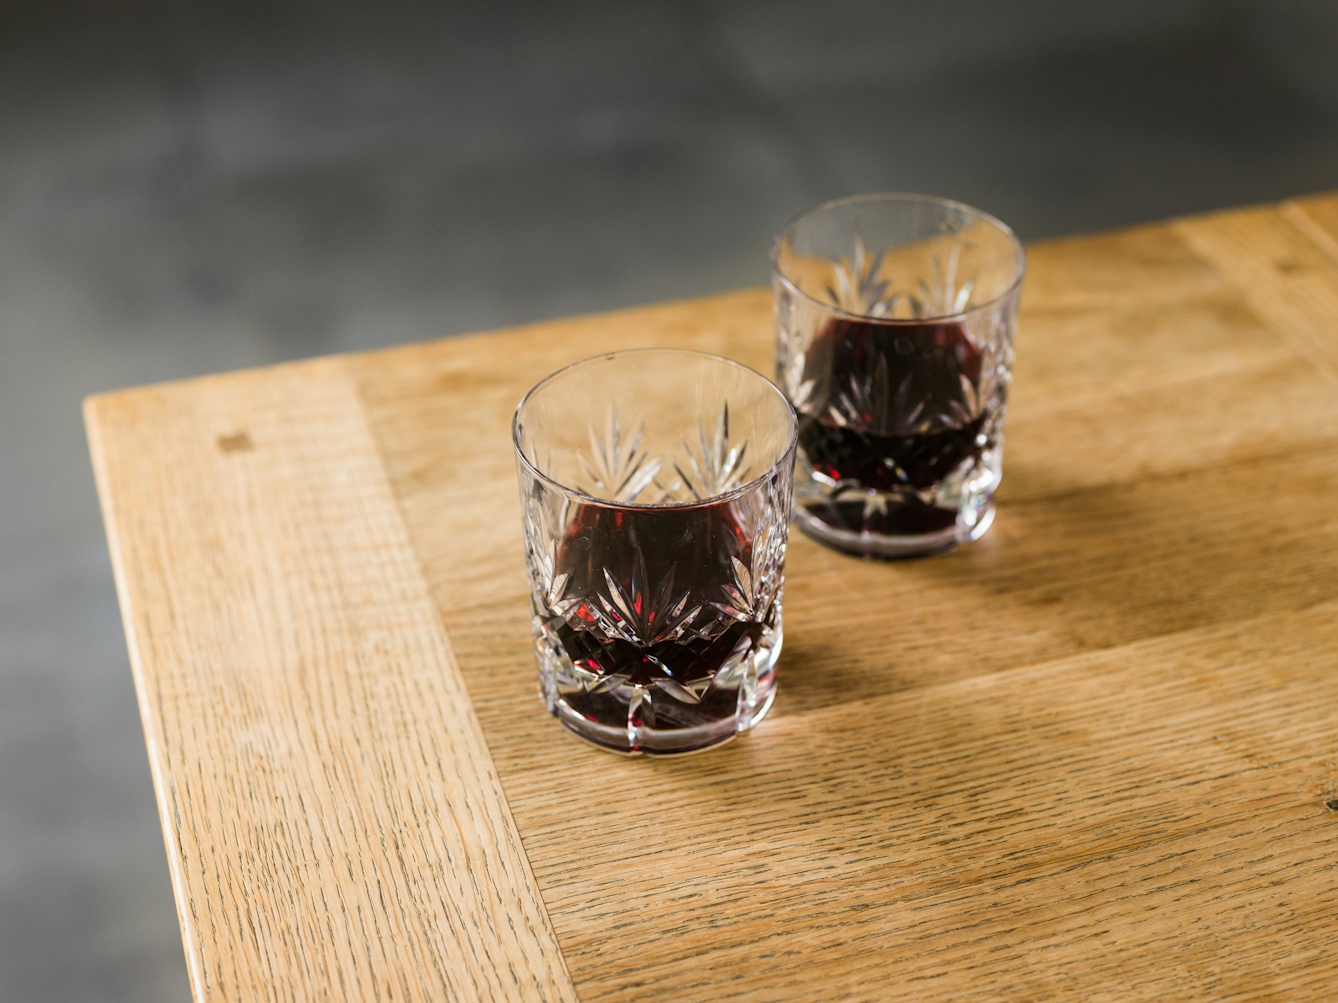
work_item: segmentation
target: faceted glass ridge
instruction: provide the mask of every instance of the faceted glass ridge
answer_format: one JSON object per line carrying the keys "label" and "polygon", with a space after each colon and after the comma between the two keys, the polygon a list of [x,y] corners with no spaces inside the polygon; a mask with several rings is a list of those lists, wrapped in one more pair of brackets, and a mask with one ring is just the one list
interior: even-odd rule
{"label": "faceted glass ridge", "polygon": [[1002,224],[959,204],[912,196],[868,196],[812,209],[779,235],[773,255],[778,382],[799,414],[800,430],[795,489],[795,519],[801,529],[824,543],[856,553],[903,556],[943,550],[983,535],[993,520],[993,495],[1002,474],[1003,429],[1014,357],[1013,338],[1024,258],[1019,244]]}
{"label": "faceted glass ridge", "polygon": [[[518,434],[517,458],[532,606],[532,626],[542,694],[548,709],[570,729],[605,748],[632,754],[672,755],[709,747],[749,729],[768,711],[774,696],[775,666],[782,642],[783,574],[793,487],[793,442],[781,458],[750,456],[748,440],[731,434],[730,402],[725,398],[680,436],[672,455],[653,455],[644,447],[647,414],[624,415],[610,402],[602,427],[588,427],[574,465],[581,482],[565,488],[546,475],[553,458],[541,434]],[[776,413],[793,423],[788,407]]]}

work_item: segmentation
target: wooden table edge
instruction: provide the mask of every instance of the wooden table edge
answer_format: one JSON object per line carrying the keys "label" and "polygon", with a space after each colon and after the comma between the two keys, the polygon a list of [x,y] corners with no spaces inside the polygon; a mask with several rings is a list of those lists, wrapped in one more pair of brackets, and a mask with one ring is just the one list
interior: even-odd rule
{"label": "wooden table edge", "polygon": [[[364,406],[349,368],[349,355],[299,361],[261,370],[244,370],[88,396],[82,406],[140,713],[193,995],[200,1001],[220,998],[210,984],[197,918],[201,904],[189,891],[191,881],[179,835],[179,806],[172,802],[173,771],[164,749],[161,717],[153,695],[159,681],[149,663],[153,659],[141,635],[141,601],[146,581],[131,571],[123,499],[126,484],[115,469],[126,451],[108,444],[108,430],[122,410],[135,407],[147,399],[228,394],[254,385],[256,381],[321,382],[360,428],[361,440],[340,443],[340,452],[359,451],[363,462],[375,466],[380,517],[389,523],[396,577],[411,584],[413,600],[436,634],[442,657],[434,669],[450,677],[449,687],[462,696],[456,739],[463,738],[476,761],[466,798],[476,794],[500,831],[495,849],[508,860],[502,870],[503,879],[514,882],[511,888],[476,884],[479,861],[464,865],[453,893],[461,898],[483,896],[471,904],[481,916],[497,912],[491,898],[511,896],[516,913],[539,913],[517,932],[513,923],[494,921],[491,925],[505,957],[497,958],[497,943],[480,950],[478,927],[454,931],[463,941],[458,957],[497,960],[499,967],[520,968],[518,983],[498,994],[494,971],[473,972],[474,998],[576,999],[575,991],[487,747],[450,649],[450,642],[410,544],[399,506],[388,484]],[[545,971],[527,975],[522,969],[538,957]],[[508,938],[526,940],[522,950],[508,951]],[[234,448],[223,436],[216,443],[222,452]],[[464,812],[473,818],[478,803]]]}

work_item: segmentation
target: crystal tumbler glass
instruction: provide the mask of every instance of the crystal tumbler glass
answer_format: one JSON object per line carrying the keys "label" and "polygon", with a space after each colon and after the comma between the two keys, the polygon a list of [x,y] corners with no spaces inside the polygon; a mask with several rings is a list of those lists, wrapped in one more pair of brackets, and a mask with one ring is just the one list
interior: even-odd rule
{"label": "crystal tumbler glass", "polygon": [[772,253],[778,380],[799,415],[794,518],[805,534],[844,551],[893,557],[937,552],[983,536],[994,518],[993,495],[1001,477],[1004,416],[1013,360],[1013,334],[1025,263],[1024,250],[1008,226],[968,206],[936,198],[897,194],[860,196],[823,204],[796,217],[775,238]]}
{"label": "crystal tumbler glass", "polygon": [[775,666],[782,642],[782,590],[797,433],[795,413],[777,387],[756,372],[728,360],[695,352],[653,349],[614,353],[575,364],[541,381],[519,404],[513,424],[541,690],[549,710],[570,730],[604,748],[630,754],[669,755],[706,749],[753,727],[769,709],[775,692]]}

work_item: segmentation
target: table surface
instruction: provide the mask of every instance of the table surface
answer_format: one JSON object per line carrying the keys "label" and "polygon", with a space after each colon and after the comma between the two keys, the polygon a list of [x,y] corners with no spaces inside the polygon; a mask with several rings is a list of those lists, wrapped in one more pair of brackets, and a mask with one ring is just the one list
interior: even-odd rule
{"label": "table surface", "polygon": [[568,736],[543,711],[537,695],[509,417],[523,390],[562,364],[616,347],[676,345],[720,353],[769,372],[772,347],[769,292],[760,290],[101,395],[85,411],[196,1000],[450,1000],[1333,999],[1338,956],[1338,726],[1338,195],[1194,218],[1030,247],[998,519],[986,539],[949,556],[898,563],[862,562],[792,538],[778,704],[754,734],[701,756],[665,761],[610,757]]}

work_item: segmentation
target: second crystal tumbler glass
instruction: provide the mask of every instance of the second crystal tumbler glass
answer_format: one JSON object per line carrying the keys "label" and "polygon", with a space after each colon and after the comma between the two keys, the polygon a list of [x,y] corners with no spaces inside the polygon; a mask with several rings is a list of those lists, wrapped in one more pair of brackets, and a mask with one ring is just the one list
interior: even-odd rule
{"label": "second crystal tumbler glass", "polygon": [[795,414],[779,390],[756,372],[721,358],[693,352],[655,349],[615,353],[574,364],[541,382],[523,398],[513,422],[541,688],[549,709],[569,729],[608,750],[668,756],[719,744],[750,728],[768,711],[774,696],[775,664],[781,646],[783,578],[797,433]]}
{"label": "second crystal tumbler glass", "polygon": [[1013,360],[1013,333],[1025,263],[1024,251],[1012,232],[998,220],[959,203],[915,195],[873,195],[828,202],[797,217],[775,239],[772,255],[777,331],[777,378],[797,411],[800,425],[794,515],[801,530],[820,541],[849,552],[897,557],[941,551],[985,534],[994,516],[992,498],[1001,476],[1004,416]]}

